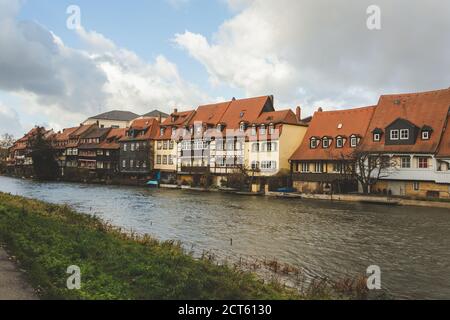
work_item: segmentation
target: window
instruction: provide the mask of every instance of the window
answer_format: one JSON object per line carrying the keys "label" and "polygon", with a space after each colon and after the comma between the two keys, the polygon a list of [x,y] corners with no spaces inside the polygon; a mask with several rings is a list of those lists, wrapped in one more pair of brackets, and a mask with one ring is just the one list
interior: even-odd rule
{"label": "window", "polygon": [[130,148],[132,153],[133,152],[135,151],[135,145],[136,144],[132,143]]}
{"label": "window", "polygon": [[245,130],[245,124],[243,123],[240,124],[240,130],[239,128],[240,132],[244,132]]}
{"label": "window", "polygon": [[276,170],[277,168],[277,162],[275,161],[262,161],[261,164],[261,169],[266,170]]}
{"label": "window", "polygon": [[161,165],[162,159],[161,155],[157,155],[157,164],[160,165]]}
{"label": "window", "polygon": [[130,160],[130,168],[133,168],[134,166],[134,160]]}
{"label": "window", "polygon": [[125,143],[123,147],[123,149],[126,153],[127,149],[127,144]]}
{"label": "window", "polygon": [[110,156],[110,152],[108,149],[105,153],[107,157],[108,156],[109,157]]}
{"label": "window", "polygon": [[266,144],[266,151],[269,152],[276,152],[277,150],[277,143],[273,142],[270,142]]}
{"label": "window", "polygon": [[163,136],[165,132],[165,129],[164,128],[160,128],[160,135]]}
{"label": "window", "polygon": [[157,149],[160,150],[162,149],[162,143],[163,142],[159,141],[157,143]]}
{"label": "window", "polygon": [[253,143],[252,146],[252,152],[259,152],[260,147],[259,143]]}
{"label": "window", "polygon": [[122,167],[125,168],[126,168],[126,160],[123,160],[122,163]]}
{"label": "window", "polygon": [[401,168],[411,168],[411,158],[409,157],[401,157]]}
{"label": "window", "polygon": [[199,124],[197,127],[196,125],[196,132],[197,134],[201,134],[202,130],[202,128]]}
{"label": "window", "polygon": [[377,133],[375,133],[373,137],[373,140],[376,142],[380,142],[381,140],[381,134]]}
{"label": "window", "polygon": [[430,132],[428,131],[423,131],[422,134],[422,140],[429,140],[430,138]]}
{"label": "window", "polygon": [[312,138],[310,142],[310,148],[313,149],[317,148],[318,145],[317,144],[318,140],[316,138]]}
{"label": "window", "polygon": [[166,150],[168,149],[168,141],[164,141],[163,144],[163,149]]}
{"label": "window", "polygon": [[164,155],[163,158],[163,165],[167,165],[168,163],[168,159],[167,155]]}
{"label": "window", "polygon": [[418,167],[421,169],[427,169],[429,166],[428,162],[428,158],[424,157],[419,157],[418,160]]}
{"label": "window", "polygon": [[341,173],[342,171],[342,164],[340,163],[333,163],[333,172],[337,173]]}
{"label": "window", "polygon": [[356,136],[352,136],[351,139],[351,147],[353,148],[357,147],[358,143],[358,137]]}
{"label": "window", "polygon": [[169,143],[169,149],[172,150],[174,149],[174,141],[171,140]]}
{"label": "window", "polygon": [[343,138],[337,138],[336,141],[336,147],[339,148],[343,148]]}
{"label": "window", "polygon": [[390,133],[390,139],[393,140],[398,140],[399,138],[399,130],[391,130]]}
{"label": "window", "polygon": [[260,129],[260,133],[261,135],[265,135],[266,133],[266,126],[264,125],[262,125]]}
{"label": "window", "polygon": [[147,161],[144,161],[142,166],[144,169],[147,168]]}
{"label": "window", "polygon": [[174,164],[173,157],[174,156],[170,155],[168,157],[168,163],[169,165],[173,165]]}
{"label": "window", "polygon": [[219,124],[217,126],[217,132],[222,132],[222,126],[223,125]]}
{"label": "window", "polygon": [[220,167],[224,167],[226,165],[225,158],[223,157],[217,157],[216,160],[216,165]]}
{"label": "window", "polygon": [[403,140],[408,140],[409,138],[409,129],[403,129],[401,130],[400,131],[400,139]]}
{"label": "window", "polygon": [[330,140],[328,138],[324,138],[323,140],[322,147],[325,149],[329,148],[330,144]]}
{"label": "window", "polygon": [[140,142],[136,143],[135,148],[136,151],[139,151],[140,147],[140,143],[138,143]]}
{"label": "window", "polygon": [[323,171],[323,164],[320,162],[316,163],[315,164],[315,172],[318,173],[322,173]]}
{"label": "window", "polygon": [[136,168],[140,168],[140,164],[141,162],[140,161],[136,161]]}
{"label": "window", "polygon": [[260,164],[258,161],[252,161],[251,168],[252,166],[252,170],[259,170]]}
{"label": "window", "polygon": [[414,183],[413,181],[413,187],[415,191],[419,191],[420,189],[420,182],[415,181]]}
{"label": "window", "polygon": [[256,127],[254,124],[252,127],[251,134],[252,136],[256,136]]}
{"label": "window", "polygon": [[301,172],[306,173],[310,171],[309,168],[309,163],[302,163],[301,166]]}
{"label": "window", "polygon": [[273,124],[270,124],[269,129],[269,133],[270,135],[274,135],[275,133],[275,128]]}

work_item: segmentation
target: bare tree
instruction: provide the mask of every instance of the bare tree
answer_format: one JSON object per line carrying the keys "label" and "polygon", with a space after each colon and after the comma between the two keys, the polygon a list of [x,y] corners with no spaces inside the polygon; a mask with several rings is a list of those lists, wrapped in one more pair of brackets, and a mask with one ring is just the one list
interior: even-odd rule
{"label": "bare tree", "polygon": [[366,151],[357,150],[354,151],[351,156],[354,160],[354,176],[359,183],[361,184],[364,194],[368,194],[370,192],[370,188],[377,183],[380,179],[388,177],[397,167],[397,161],[389,156],[383,153],[374,153]]}

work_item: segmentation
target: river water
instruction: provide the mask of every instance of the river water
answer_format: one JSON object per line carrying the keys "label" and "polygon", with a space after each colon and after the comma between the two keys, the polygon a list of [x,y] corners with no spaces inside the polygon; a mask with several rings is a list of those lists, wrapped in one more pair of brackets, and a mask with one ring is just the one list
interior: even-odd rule
{"label": "river water", "polygon": [[4,177],[0,177],[0,191],[38,199],[58,204],[67,204],[82,212],[94,214],[111,223],[141,233],[148,233],[161,240],[179,240],[188,248],[196,252],[211,251],[223,258],[234,259],[241,257],[254,257],[272,259],[312,271],[317,274],[333,280],[364,275],[368,266],[377,265],[381,268],[382,285],[393,297],[401,299],[450,299],[450,210],[444,209],[388,206],[366,204],[240,196],[212,192],[208,193],[177,190],[162,190],[117,186],[105,186],[59,183],[41,183]]}

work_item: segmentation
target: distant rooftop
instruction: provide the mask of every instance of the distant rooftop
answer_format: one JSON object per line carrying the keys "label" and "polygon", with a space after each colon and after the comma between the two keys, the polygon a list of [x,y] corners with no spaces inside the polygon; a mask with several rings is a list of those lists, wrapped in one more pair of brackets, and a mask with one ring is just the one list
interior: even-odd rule
{"label": "distant rooftop", "polygon": [[103,120],[107,120],[126,121],[130,121],[135,119],[139,117],[140,116],[132,112],[126,111],[113,110],[108,112],[97,115],[98,116],[91,117],[88,119]]}
{"label": "distant rooftop", "polygon": [[154,110],[148,113],[143,115],[143,117],[152,117],[159,118],[161,116],[163,118],[167,118],[170,116],[166,113],[162,112],[158,110]]}

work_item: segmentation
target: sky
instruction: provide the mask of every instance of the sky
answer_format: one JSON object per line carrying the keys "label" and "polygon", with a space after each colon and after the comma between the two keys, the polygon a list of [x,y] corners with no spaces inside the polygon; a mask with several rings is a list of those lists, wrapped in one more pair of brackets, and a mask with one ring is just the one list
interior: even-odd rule
{"label": "sky", "polygon": [[[302,107],[304,116],[311,115],[320,107],[329,110],[374,105],[382,94],[416,92],[448,88],[450,84],[450,2],[445,0],[413,1],[407,0],[117,0],[0,0],[0,134],[7,132],[19,137],[35,125],[44,125],[58,130],[77,125],[90,116],[113,109],[126,110],[141,114],[157,109],[170,113],[175,108],[182,110],[193,109],[202,104],[239,98],[274,94],[276,109]],[[67,12],[74,5],[79,8],[80,20],[73,19],[73,11]],[[377,23],[376,29],[368,28],[368,20]],[[378,11],[367,10],[374,4]],[[81,23],[72,28],[74,20]]]}

